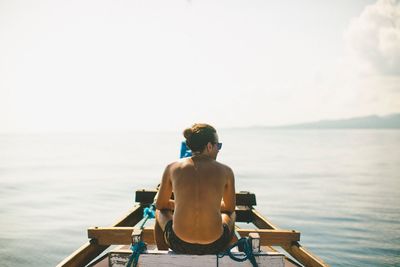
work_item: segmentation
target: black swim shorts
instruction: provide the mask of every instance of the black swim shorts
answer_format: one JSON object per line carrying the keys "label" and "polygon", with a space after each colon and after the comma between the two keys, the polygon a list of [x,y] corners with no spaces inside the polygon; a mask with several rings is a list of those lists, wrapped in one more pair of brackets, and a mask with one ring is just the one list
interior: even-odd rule
{"label": "black swim shorts", "polygon": [[164,238],[166,242],[169,246],[175,253],[184,254],[202,255],[211,254],[216,254],[221,252],[225,250],[230,242],[232,238],[232,234],[230,232],[228,225],[223,224],[223,232],[220,238],[213,242],[208,244],[199,244],[189,243],[180,239],[174,232],[172,226],[172,219],[166,224],[164,234]]}

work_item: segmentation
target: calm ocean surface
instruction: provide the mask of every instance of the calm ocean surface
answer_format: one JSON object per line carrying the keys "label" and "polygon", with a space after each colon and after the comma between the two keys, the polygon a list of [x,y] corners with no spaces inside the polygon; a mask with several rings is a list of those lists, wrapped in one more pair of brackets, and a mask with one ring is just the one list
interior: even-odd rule
{"label": "calm ocean surface", "polygon": [[[301,232],[301,244],[332,266],[400,266],[400,131],[396,130],[223,130],[218,133],[223,146],[218,159],[232,167],[236,175],[237,191],[244,190],[256,193],[259,211],[274,224],[284,229],[294,229]],[[171,133],[72,134],[26,135],[0,135],[0,266],[53,266],[87,241],[86,229],[91,226],[109,226],[128,211],[133,204],[135,189],[153,189],[158,183],[165,165],[178,157],[181,134]]]}

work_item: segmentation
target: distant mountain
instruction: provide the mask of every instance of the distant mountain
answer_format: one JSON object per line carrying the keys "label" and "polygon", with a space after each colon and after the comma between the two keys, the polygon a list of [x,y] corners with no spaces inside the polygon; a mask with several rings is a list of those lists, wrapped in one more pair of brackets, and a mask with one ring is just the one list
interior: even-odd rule
{"label": "distant mountain", "polygon": [[266,128],[293,129],[400,129],[400,113],[383,116],[379,116],[375,115],[336,120],[324,120],[313,122],[273,127],[268,127]]}

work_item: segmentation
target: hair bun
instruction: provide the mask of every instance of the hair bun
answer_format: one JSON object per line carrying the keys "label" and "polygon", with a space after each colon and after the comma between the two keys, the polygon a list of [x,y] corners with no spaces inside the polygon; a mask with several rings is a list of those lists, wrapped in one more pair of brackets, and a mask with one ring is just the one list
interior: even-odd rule
{"label": "hair bun", "polygon": [[184,130],[183,134],[184,136],[187,140],[190,139],[191,135],[192,137],[193,132],[191,128],[188,128]]}

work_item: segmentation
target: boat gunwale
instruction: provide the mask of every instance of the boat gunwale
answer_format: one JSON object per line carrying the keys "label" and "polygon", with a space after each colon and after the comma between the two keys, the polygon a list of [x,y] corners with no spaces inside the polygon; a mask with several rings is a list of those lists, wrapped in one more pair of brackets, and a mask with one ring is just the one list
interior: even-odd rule
{"label": "boat gunwale", "polygon": [[[90,239],[90,240],[58,264],[56,267],[85,266],[92,262],[105,250],[110,246],[108,245],[99,245],[94,237]],[[252,204],[256,203],[255,198],[255,194],[251,194],[248,192],[240,192],[235,194],[247,195],[252,203],[246,206],[237,206],[236,211],[243,216],[237,216],[237,218],[248,219],[239,221],[251,222],[260,229],[281,230],[270,222],[256,210],[254,209]],[[318,267],[325,267],[330,265],[327,264],[301,245],[298,241],[294,241],[289,244],[281,245],[282,248],[297,261],[305,266]],[[112,227],[122,227],[126,226],[131,227],[137,225],[142,219],[144,206],[149,204],[148,200],[145,202],[138,202],[128,213],[128,214],[119,219]],[[137,190],[136,193],[140,192],[142,194],[147,190]],[[148,190],[152,194],[155,192],[151,190]],[[293,263],[292,259],[286,258],[289,260]],[[136,195],[136,201],[138,201],[138,197]]]}

